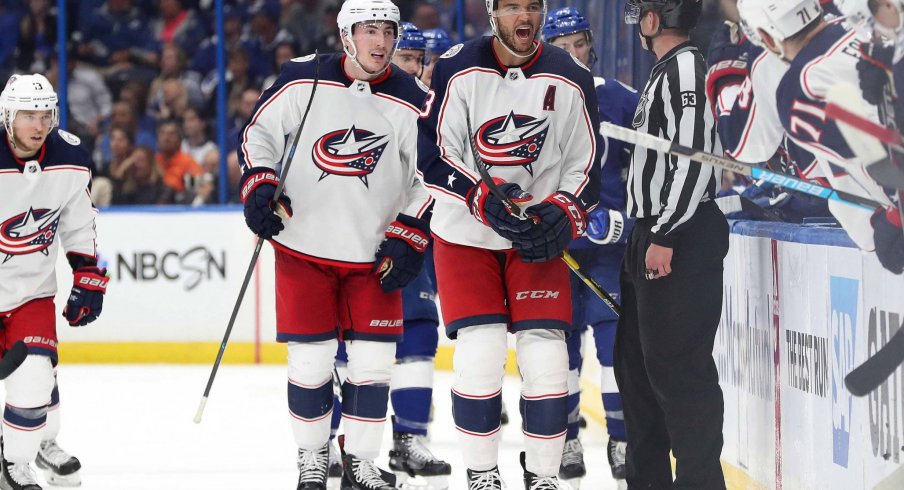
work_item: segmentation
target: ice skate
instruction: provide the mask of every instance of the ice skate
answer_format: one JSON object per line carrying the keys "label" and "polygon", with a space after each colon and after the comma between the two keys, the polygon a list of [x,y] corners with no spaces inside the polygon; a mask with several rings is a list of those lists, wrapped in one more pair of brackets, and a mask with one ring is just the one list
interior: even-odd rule
{"label": "ice skate", "polygon": [[10,463],[4,458],[0,464],[2,467],[2,475],[0,475],[0,489],[5,490],[43,490],[37,483],[35,472],[29,463]]}
{"label": "ice skate", "polygon": [[327,475],[329,460],[329,442],[318,450],[311,450],[299,449],[297,464],[299,471],[299,477],[297,486],[297,490],[326,490],[327,486]]}
{"label": "ice skate", "polygon": [[389,467],[395,473],[400,488],[410,490],[446,490],[449,486],[449,475],[451,475],[451,465],[441,460],[437,459],[427,447],[424,436],[406,433],[397,432],[393,433],[393,448],[389,454],[390,458]]}
{"label": "ice skate", "polygon": [[485,471],[476,471],[469,469],[467,470],[468,490],[500,490],[504,487],[498,467]]}
{"label": "ice skate", "polygon": [[72,487],[81,486],[81,480],[79,472],[81,465],[79,460],[59,447],[55,440],[42,441],[35,462],[38,468],[42,470],[44,477],[48,484],[56,486]]}
{"label": "ice skate", "polygon": [[607,446],[607,455],[613,478],[617,480],[625,480],[626,476],[625,458],[626,454],[626,442],[616,440],[610,437]]}
{"label": "ice skate", "polygon": [[531,472],[526,469],[526,453],[521,451],[520,460],[524,473],[524,480],[525,490],[572,490],[568,484],[561,481],[555,476],[551,476],[541,477]]}
{"label": "ice skate", "polygon": [[576,438],[566,441],[560,466],[559,473],[559,478],[568,483],[573,489],[579,489],[581,479],[586,476],[586,468],[583,457],[583,448],[579,439]]}
{"label": "ice skate", "polygon": [[343,465],[343,473],[342,477],[341,490],[396,490],[396,478],[392,473],[382,470],[375,465],[373,461],[360,459],[348,454],[342,455]]}

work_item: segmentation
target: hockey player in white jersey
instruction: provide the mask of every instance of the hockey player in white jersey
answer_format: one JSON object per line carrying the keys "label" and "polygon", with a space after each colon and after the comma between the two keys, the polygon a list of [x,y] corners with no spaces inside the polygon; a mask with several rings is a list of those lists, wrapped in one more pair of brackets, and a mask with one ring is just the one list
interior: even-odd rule
{"label": "hockey player in white jersey", "polygon": [[[582,446],[579,438],[580,386],[584,334],[591,326],[601,370],[600,382],[603,406],[606,413],[606,428],[609,438],[606,451],[613,479],[625,481],[626,436],[621,400],[613,373],[613,358],[615,335],[618,317],[573,275],[572,279],[573,331],[567,341],[569,357],[568,431],[559,476],[576,488],[586,473]],[[589,214],[588,235],[569,244],[570,253],[587,273],[600,283],[613,298],[619,299],[619,266],[625,254],[625,241],[634,220],[625,220],[625,183],[622,177],[629,162],[627,147],[623,142],[613,139],[604,139],[600,194],[600,206]],[[563,7],[548,14],[543,30],[543,40],[567,51],[585,66],[592,67],[596,60],[593,44],[593,34],[588,21],[581,12],[572,7]],[[593,77],[601,120],[630,127],[640,96],[637,92],[618,81]]]}
{"label": "hockey player in white jersey", "polygon": [[[0,202],[0,321],[3,331],[3,351],[18,340],[24,340],[28,348],[28,356],[21,366],[5,380],[6,402],[3,417],[3,452],[0,488],[7,490],[41,490],[30,463],[38,457],[38,464],[66,475],[48,474],[48,481],[55,484],[78,484],[79,462],[62,451],[51,438],[59,429],[59,412],[47,410],[57,406],[54,369],[58,361],[54,298],[56,291],[56,264],[61,246],[73,271],[74,283],[63,314],[70,326],[83,326],[95,320],[101,312],[107,283],[106,270],[97,266],[94,220],[97,212],[90,200],[91,159],[77,137],[56,127],[59,121],[56,92],[43,75],[12,76],[0,97],[4,143],[0,152],[0,186],[3,198]],[[70,476],[59,480],[54,476]]]}
{"label": "hockey player in white jersey", "polygon": [[[887,257],[899,256],[900,235],[888,232],[901,227],[895,216],[899,213],[881,186],[867,173],[864,163],[859,161],[848,146],[834,121],[825,117],[825,99],[829,89],[838,82],[857,83],[857,64],[861,55],[861,39],[840,19],[829,22],[824,19],[823,10],[817,0],[740,0],[738,6],[745,32],[753,42],[762,46],[788,63],[789,67],[778,88],[776,98],[782,125],[791,140],[816,156],[827,178],[834,188],[871,198],[888,206],[875,213],[830,201],[829,208],[861,250],[875,251],[884,265]],[[878,122],[877,112],[873,111],[868,117]]]}
{"label": "hockey player in white jersey", "polygon": [[[386,417],[390,377],[403,324],[400,291],[419,274],[428,242],[428,224],[423,219],[431,200],[416,177],[417,121],[425,94],[412,77],[391,67],[390,62],[399,36],[399,10],[389,0],[346,0],[337,19],[345,53],[297,58],[285,64],[277,81],[264,92],[242,134],[238,154],[244,172],[241,186],[247,226],[256,234],[271,241],[276,251],[276,291],[277,341],[288,342],[288,400],[291,424],[298,448],[299,489],[322,490],[326,485],[330,416],[333,406],[332,376],[338,340],[345,340],[348,356],[348,376],[341,389],[344,442],[342,489],[347,490],[383,490],[395,488],[393,474],[379,470],[372,461],[378,456]],[[295,160],[285,178],[284,218],[274,211],[272,202],[279,177],[276,170],[296,132],[300,132]],[[303,128],[299,126],[309,100],[311,117]]]}
{"label": "hockey player in white jersey", "polygon": [[[501,392],[507,346],[507,332],[513,332],[522,381],[520,406],[526,453],[522,453],[525,488],[549,490],[562,488],[558,476],[567,426],[568,357],[565,339],[572,322],[568,270],[559,257],[567,245],[586,231],[586,215],[599,201],[599,115],[592,77],[587,69],[560,48],[537,42],[546,12],[545,0],[487,0],[486,5],[494,35],[454,46],[437,61],[421,125],[418,168],[429,191],[437,199],[431,223],[439,293],[448,337],[456,339],[453,391],[453,414],[467,470],[468,489],[496,490],[503,486],[497,465],[501,418]],[[483,164],[507,199],[522,207],[528,219],[513,214],[479,174]]]}

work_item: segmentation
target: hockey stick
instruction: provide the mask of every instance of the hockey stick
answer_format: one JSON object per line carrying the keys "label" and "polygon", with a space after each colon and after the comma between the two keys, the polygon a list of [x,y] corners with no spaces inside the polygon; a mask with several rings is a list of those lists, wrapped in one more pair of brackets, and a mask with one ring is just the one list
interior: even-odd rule
{"label": "hockey stick", "polygon": [[859,397],[867,395],[885,381],[901,364],[904,359],[904,328],[900,328],[885,346],[881,348],[859,366],[845,376],[845,385],[852,394]]}
{"label": "hockey stick", "polygon": [[15,342],[12,347],[5,352],[0,360],[0,380],[6,379],[10,375],[24,362],[28,354],[26,344],[21,340]]}
{"label": "hockey stick", "polygon": [[762,179],[770,183],[819,198],[843,203],[872,211],[884,207],[880,202],[839,190],[823,187],[813,183],[787,175],[774,172],[770,170],[680,145],[654,135],[641,133],[635,130],[626,128],[607,122],[602,122],[599,134],[675,156],[685,157],[698,162],[727,170],[756,179]]}
{"label": "hockey stick", "polygon": [[[523,210],[502,192],[489,174],[487,165],[480,156],[474,143],[474,136],[469,117],[467,117],[467,126],[470,148],[482,180],[496,197],[501,200],[508,211],[513,215],[523,220],[528,220],[532,218],[524,214]],[[621,316],[621,308],[599,283],[582,271],[578,262],[564,249],[561,258],[576,276],[594,292],[617,316]]]}
{"label": "hockey stick", "polygon": [[[221,362],[247,288],[254,271],[257,261],[265,239],[259,236],[254,251],[237,298],[233,308],[231,316],[205,389],[194,419],[195,424],[199,424],[208,399],[211,388]],[[315,74],[311,93],[298,129],[283,165],[280,177],[272,202],[277,204],[284,190],[285,180],[294,157],[298,142],[311,107],[319,82],[320,59],[316,50],[314,54],[315,64]],[[278,208],[276,213],[281,214]]]}

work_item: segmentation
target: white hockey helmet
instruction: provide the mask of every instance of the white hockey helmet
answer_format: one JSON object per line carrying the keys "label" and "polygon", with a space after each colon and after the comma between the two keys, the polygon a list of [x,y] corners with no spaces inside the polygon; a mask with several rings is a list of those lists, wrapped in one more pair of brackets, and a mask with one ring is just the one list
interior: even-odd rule
{"label": "white hockey helmet", "polygon": [[[517,57],[525,57],[513,52],[511,48],[505,44],[499,36],[498,27],[496,20],[496,11],[498,7],[498,0],[485,0],[486,9],[489,17],[489,21],[493,34],[499,41],[502,46],[511,54]],[[547,15],[547,0],[540,0],[542,5],[541,16],[541,22],[536,36],[540,36],[544,27]],[[533,56],[536,49],[532,53],[526,56],[527,57]]]}
{"label": "white hockey helmet", "polygon": [[897,11],[897,26],[886,26],[875,17],[877,10],[885,6],[886,1],[881,3],[875,0],[833,0],[835,5],[841,13],[855,29],[864,31],[871,36],[873,30],[890,39],[895,39],[904,29],[904,6],[900,0],[888,0],[887,4]]}
{"label": "white hockey helmet", "polygon": [[[389,0],[344,0],[337,17],[337,22],[341,35],[347,39],[354,52],[350,52],[348,47],[343,42],[343,50],[357,67],[367,72],[360,64],[357,59],[357,48],[352,36],[354,25],[363,22],[375,23],[380,22],[389,22],[393,24],[395,31],[395,40],[391,51],[388,55],[388,59],[391,59],[398,44],[400,31],[400,12],[397,6]],[[386,68],[381,71],[370,75],[376,75],[383,72]]]}
{"label": "white hockey helmet", "polygon": [[819,0],[739,0],[737,5],[743,30],[751,42],[761,47],[765,47],[759,33],[762,31],[766,33],[780,46],[783,41],[799,32],[812,23],[822,18],[823,11]]}
{"label": "white hockey helmet", "polygon": [[52,122],[51,128],[56,127],[59,123],[58,97],[51,84],[45,76],[38,74],[31,75],[15,75],[11,76],[2,92],[0,92],[0,118],[12,144],[15,144],[13,137],[13,123],[19,110],[43,111],[47,110],[51,111]]}

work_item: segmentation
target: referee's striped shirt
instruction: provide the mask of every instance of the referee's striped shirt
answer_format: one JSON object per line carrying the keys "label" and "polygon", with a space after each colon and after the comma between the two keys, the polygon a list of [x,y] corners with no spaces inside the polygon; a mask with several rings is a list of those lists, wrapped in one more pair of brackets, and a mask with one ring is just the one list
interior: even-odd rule
{"label": "referee's striped shirt", "polygon": [[[685,146],[721,155],[722,151],[716,131],[714,116],[706,97],[705,80],[707,69],[704,58],[696,47],[687,41],[673,49],[656,64],[644,89],[632,124],[636,130],[668,139]],[[629,215],[636,218],[658,217],[652,229],[654,243],[665,246],[673,246],[675,238],[682,228],[693,216],[700,203],[715,198],[721,183],[721,170],[692,161],[685,157],[670,156],[638,145],[634,149],[627,182],[627,207]]]}

